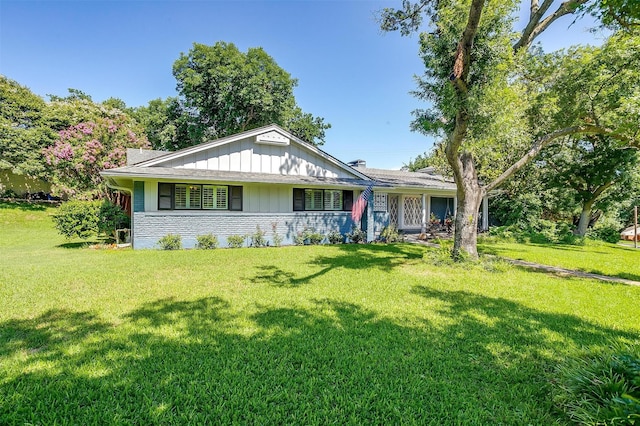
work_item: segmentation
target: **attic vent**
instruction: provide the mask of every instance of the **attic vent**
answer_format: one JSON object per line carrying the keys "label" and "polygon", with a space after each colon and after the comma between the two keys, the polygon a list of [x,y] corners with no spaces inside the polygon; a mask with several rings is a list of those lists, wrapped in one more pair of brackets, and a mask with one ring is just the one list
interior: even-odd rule
{"label": "attic vent", "polygon": [[256,143],[261,144],[278,145],[282,145],[284,146],[289,145],[290,141],[287,137],[275,131],[265,133],[256,136]]}

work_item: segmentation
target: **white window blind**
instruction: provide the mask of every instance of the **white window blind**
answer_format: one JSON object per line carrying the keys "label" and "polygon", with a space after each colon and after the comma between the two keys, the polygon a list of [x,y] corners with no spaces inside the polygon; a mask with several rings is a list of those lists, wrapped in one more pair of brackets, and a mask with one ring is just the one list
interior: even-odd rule
{"label": "white window blind", "polygon": [[342,210],[342,190],[324,190],[324,210]]}

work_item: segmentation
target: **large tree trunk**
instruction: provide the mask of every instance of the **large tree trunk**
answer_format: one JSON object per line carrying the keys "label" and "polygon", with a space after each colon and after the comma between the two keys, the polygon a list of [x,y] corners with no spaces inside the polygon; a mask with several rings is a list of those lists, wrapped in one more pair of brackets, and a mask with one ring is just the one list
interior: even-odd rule
{"label": "large tree trunk", "polygon": [[457,207],[455,224],[454,245],[452,252],[452,257],[456,259],[460,258],[461,254],[466,253],[470,258],[474,260],[478,258],[477,245],[477,234],[479,210],[484,196],[484,190],[479,184],[472,156],[468,153],[461,153],[458,164],[460,167],[459,179],[456,179],[457,191]]}
{"label": "large tree trunk", "polygon": [[585,236],[588,229],[589,224],[591,220],[591,214],[593,205],[596,201],[602,194],[605,191],[615,183],[611,181],[605,183],[600,186],[592,193],[592,197],[584,202],[583,205],[578,226],[575,232],[575,234],[581,237]]}
{"label": "large tree trunk", "polygon": [[581,237],[585,236],[590,222],[592,206],[593,202],[588,202],[583,205],[582,210],[580,216],[579,222],[575,234]]}

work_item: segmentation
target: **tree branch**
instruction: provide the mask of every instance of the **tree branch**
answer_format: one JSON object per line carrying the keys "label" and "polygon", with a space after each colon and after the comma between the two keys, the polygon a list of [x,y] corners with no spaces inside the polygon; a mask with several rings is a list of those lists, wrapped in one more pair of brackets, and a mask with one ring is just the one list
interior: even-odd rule
{"label": "tree branch", "polygon": [[[568,0],[562,3],[554,13],[543,19],[542,18],[544,14],[552,4],[554,0],[545,0],[540,8],[533,13],[519,40],[513,46],[514,51],[518,51],[522,48],[527,48],[535,39],[542,32],[552,23],[559,18],[565,15],[574,13],[577,7],[585,3],[590,0]],[[532,2],[532,13],[533,11],[533,0]]]}
{"label": "tree branch", "polygon": [[616,135],[609,130],[604,128],[592,125],[581,125],[564,128],[548,134],[535,141],[530,149],[526,154],[494,180],[485,186],[485,191],[488,192],[498,187],[514,174],[525,166],[546,146],[556,139],[564,136],[581,133],[586,134],[607,134],[611,137],[618,140],[629,141],[624,137]]}
{"label": "tree branch", "polygon": [[514,51],[516,51],[521,47],[525,46],[525,40],[529,40],[530,37],[534,29],[539,22],[552,4],[554,0],[543,0],[542,6],[538,6],[538,0],[531,0],[530,17],[528,22],[519,40],[514,46]]}
{"label": "tree branch", "polygon": [[532,16],[533,15],[539,10],[539,5],[538,0],[531,0],[530,12]]}
{"label": "tree branch", "polygon": [[595,201],[603,192],[614,184],[614,181],[610,181],[598,187],[592,194],[593,195],[590,201],[592,206]]}

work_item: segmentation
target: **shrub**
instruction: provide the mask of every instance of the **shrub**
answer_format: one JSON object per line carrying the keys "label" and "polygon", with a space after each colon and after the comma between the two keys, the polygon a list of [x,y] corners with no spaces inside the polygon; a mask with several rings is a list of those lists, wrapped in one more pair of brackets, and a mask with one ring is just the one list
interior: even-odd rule
{"label": "shrub", "polygon": [[315,245],[320,244],[325,238],[323,234],[316,232],[314,228],[309,228],[305,227],[302,232],[298,232],[294,239],[295,244],[298,245],[310,244]]}
{"label": "shrub", "polygon": [[69,201],[60,205],[52,216],[55,227],[59,233],[68,238],[72,238],[76,237],[84,239],[98,234],[99,230],[98,226],[101,201]]}
{"label": "shrub", "polygon": [[298,232],[294,238],[294,241],[295,245],[304,245],[305,243],[305,236],[304,232]]}
{"label": "shrub", "polygon": [[170,233],[161,238],[158,242],[158,244],[162,250],[178,250],[182,249],[182,239],[180,235],[176,234],[172,234]]}
{"label": "shrub", "polygon": [[332,231],[327,234],[327,238],[330,244],[342,244],[344,241],[345,237],[338,231]]}
{"label": "shrub", "polygon": [[98,235],[103,234],[111,239],[115,239],[115,230],[124,227],[129,227],[130,219],[120,207],[107,200],[101,201],[69,201],[61,204],[52,216],[55,226],[59,233],[68,238],[86,238]]}
{"label": "shrub", "polygon": [[229,235],[227,238],[227,243],[229,248],[241,248],[244,244],[246,236],[242,235]]}
{"label": "shrub", "polygon": [[570,359],[558,367],[552,382],[554,386],[554,404],[574,422],[582,424],[632,425],[640,423],[640,348],[636,346],[615,345],[609,348],[593,353],[585,353],[577,358]]}
{"label": "shrub", "polygon": [[318,232],[311,230],[312,231],[308,233],[307,238],[307,239],[311,245],[316,245],[321,244],[325,237],[324,235]]}
{"label": "shrub", "polygon": [[522,223],[506,226],[491,228],[489,232],[490,236],[503,240],[512,241],[514,240],[521,243],[529,242],[543,244],[553,243],[566,244],[583,244],[583,239],[575,235],[571,225],[565,222],[558,222],[542,219],[536,219],[527,224]]}
{"label": "shrub", "polygon": [[126,228],[130,228],[130,218],[119,206],[114,204],[107,200],[104,200],[101,205],[99,212],[98,231],[116,240],[117,239],[115,234],[117,229]]}
{"label": "shrub", "polygon": [[271,225],[272,227],[272,231],[273,235],[272,238],[273,244],[275,247],[279,247],[283,241],[283,237],[277,233],[277,227],[278,223],[274,221]]}
{"label": "shrub", "polygon": [[256,227],[256,232],[250,236],[251,240],[251,246],[256,247],[256,248],[263,247],[267,245],[267,241],[265,237],[265,232],[261,230],[261,229],[258,224]]}
{"label": "shrub", "polygon": [[384,227],[380,234],[380,240],[384,242],[391,243],[396,242],[401,240],[400,234],[399,233],[397,229],[394,225],[391,225]]}
{"label": "shrub", "polygon": [[618,222],[610,219],[606,219],[604,220],[598,221],[594,227],[590,230],[588,232],[587,236],[593,239],[604,241],[610,243],[617,243],[620,239],[620,229],[622,229],[622,225]]}
{"label": "shrub", "polygon": [[214,249],[218,247],[218,238],[212,234],[206,234],[204,235],[198,235],[196,238],[197,241],[196,248],[206,250],[210,249]]}
{"label": "shrub", "polygon": [[366,232],[360,229],[355,225],[353,225],[351,232],[346,234],[347,238],[353,243],[357,244],[366,241]]}

